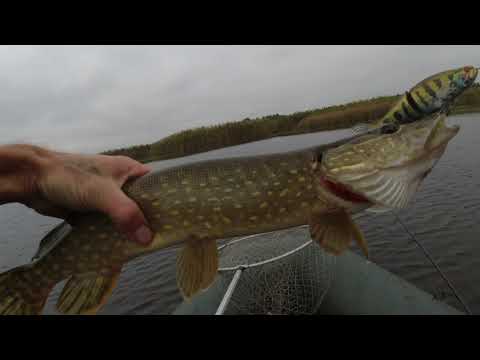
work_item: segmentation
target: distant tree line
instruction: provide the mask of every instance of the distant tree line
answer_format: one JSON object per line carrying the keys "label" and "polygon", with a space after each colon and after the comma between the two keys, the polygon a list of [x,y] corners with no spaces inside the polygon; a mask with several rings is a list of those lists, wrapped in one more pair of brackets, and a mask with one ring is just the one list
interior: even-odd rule
{"label": "distant tree line", "polygon": [[149,159],[162,160],[195,154],[225,147],[257,141],[280,136],[285,136],[318,131],[346,128],[368,119],[373,119],[376,115],[382,116],[399,96],[382,97],[364,101],[353,102],[348,104],[332,106],[326,108],[293,113],[288,115],[275,114],[255,119],[246,119],[235,122],[229,122],[212,126],[186,130],[170,135],[159,141],[151,144]]}
{"label": "distant tree line", "polygon": [[[142,162],[146,162],[171,159],[231,146],[277,137],[305,133],[339,129],[351,127],[358,123],[368,122],[383,116],[400,97],[400,95],[379,97],[313,110],[298,112],[288,115],[275,114],[254,119],[247,118],[236,122],[229,122],[217,125],[185,130],[171,135],[151,144],[139,145],[102,152],[103,154],[128,156]],[[475,84],[458,98],[452,110],[452,114],[458,114],[470,112],[480,112],[480,84]]]}
{"label": "distant tree line", "polygon": [[135,159],[142,159],[147,157],[150,152],[151,146],[151,144],[146,144],[144,145],[137,145],[124,148],[117,149],[105,151],[106,152],[102,152],[102,154],[109,155],[121,155],[128,156]]}

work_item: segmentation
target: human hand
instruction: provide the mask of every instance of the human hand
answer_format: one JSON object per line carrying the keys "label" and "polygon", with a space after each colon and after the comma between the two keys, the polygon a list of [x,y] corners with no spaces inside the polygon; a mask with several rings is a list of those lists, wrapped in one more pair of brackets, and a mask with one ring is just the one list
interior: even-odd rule
{"label": "human hand", "polygon": [[56,152],[29,145],[9,145],[0,147],[0,203],[11,202],[20,202],[44,215],[62,218],[66,218],[73,211],[99,211],[108,215],[118,229],[130,239],[144,245],[150,244],[152,238],[152,233],[143,214],[137,204],[120,189],[127,180],[144,175],[150,171],[148,167],[132,159],[122,156],[92,155],[84,155]]}

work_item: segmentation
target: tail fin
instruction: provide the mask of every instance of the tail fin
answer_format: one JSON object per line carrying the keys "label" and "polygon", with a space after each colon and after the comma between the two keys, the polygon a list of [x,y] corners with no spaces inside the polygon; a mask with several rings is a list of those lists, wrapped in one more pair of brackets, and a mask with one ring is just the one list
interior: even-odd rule
{"label": "tail fin", "polygon": [[38,288],[44,282],[39,282],[37,277],[33,273],[34,266],[25,265],[0,274],[0,315],[37,315],[41,313],[51,288]]}

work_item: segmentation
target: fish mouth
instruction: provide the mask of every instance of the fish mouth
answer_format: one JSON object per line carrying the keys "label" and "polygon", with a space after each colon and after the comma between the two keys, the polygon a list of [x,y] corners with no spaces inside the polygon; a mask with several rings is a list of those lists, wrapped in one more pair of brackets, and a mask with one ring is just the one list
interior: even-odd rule
{"label": "fish mouth", "polygon": [[320,178],[320,184],[327,190],[338,198],[344,201],[351,203],[369,204],[373,205],[374,203],[372,202],[360,192],[357,192],[350,187],[347,183],[344,183],[330,179],[323,175]]}

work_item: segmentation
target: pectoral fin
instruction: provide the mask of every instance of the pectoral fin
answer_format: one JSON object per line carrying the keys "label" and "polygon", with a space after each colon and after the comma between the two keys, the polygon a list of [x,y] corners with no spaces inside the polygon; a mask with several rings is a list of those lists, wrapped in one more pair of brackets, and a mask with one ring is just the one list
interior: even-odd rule
{"label": "pectoral fin", "polygon": [[351,218],[351,217],[345,210],[339,210],[334,212],[315,215],[311,217],[310,224],[310,233],[313,240],[317,242],[328,252],[338,255],[344,252],[349,246],[353,237],[367,258],[368,256],[368,249],[366,241],[361,231]]}
{"label": "pectoral fin", "polygon": [[194,239],[189,241],[179,255],[177,262],[177,284],[184,298],[190,298],[200,290],[208,288],[213,282],[217,273],[218,267],[218,253],[215,240],[200,240]]}

